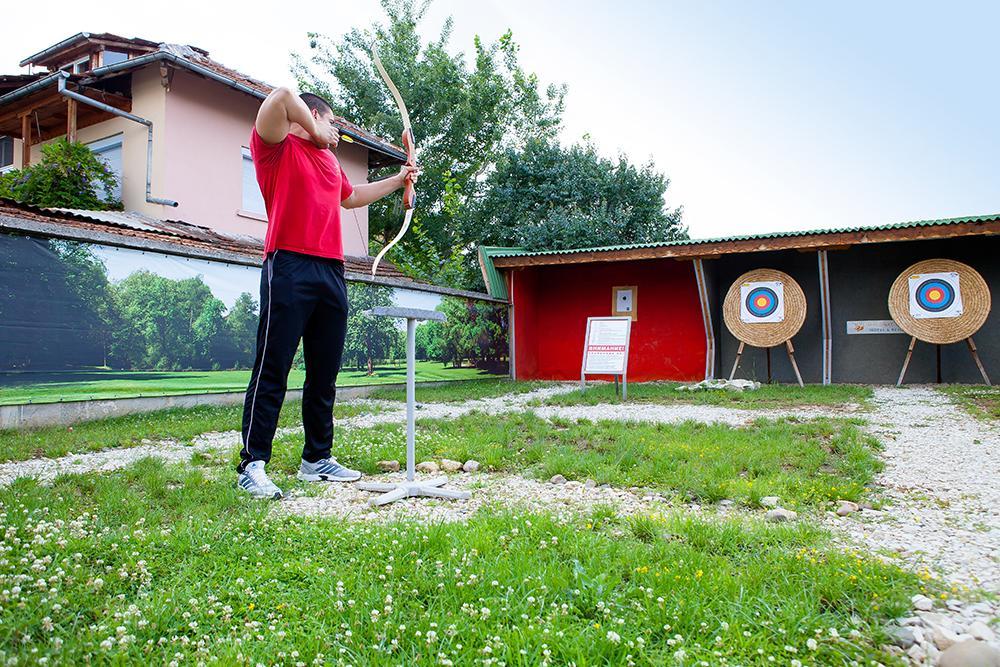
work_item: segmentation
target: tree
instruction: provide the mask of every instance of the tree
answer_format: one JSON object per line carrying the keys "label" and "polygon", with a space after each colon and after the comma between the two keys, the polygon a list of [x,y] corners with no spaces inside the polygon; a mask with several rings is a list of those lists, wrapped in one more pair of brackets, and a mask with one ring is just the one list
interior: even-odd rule
{"label": "tree", "polygon": [[40,161],[23,169],[11,171],[0,176],[0,196],[42,207],[60,207],[95,210],[122,209],[120,201],[102,199],[98,192],[114,192],[118,179],[106,163],[81,143],[67,141],[64,137],[40,147],[42,156]]}
{"label": "tree", "polygon": [[[399,138],[403,127],[389,92],[371,63],[370,44],[377,41],[379,54],[408,107],[417,144],[421,169],[416,220],[440,257],[449,258],[453,249],[464,243],[455,233],[451,211],[443,205],[448,188],[466,198],[476,194],[479,180],[504,148],[522,146],[532,137],[554,137],[560,123],[565,86],[550,86],[542,92],[537,76],[524,72],[518,61],[518,47],[509,31],[490,45],[475,37],[473,66],[470,70],[463,53],[451,54],[448,50],[453,25],[449,18],[437,37],[426,43],[417,30],[429,4],[412,0],[381,0],[389,22],[376,23],[363,30],[354,28],[338,42],[319,34],[309,33],[309,56],[294,55],[294,72],[301,88],[330,99],[335,111],[382,137]],[[382,247],[398,230],[402,217],[397,196],[369,206],[369,222],[373,246]],[[395,248],[404,250],[415,236],[410,236]]]}
{"label": "tree", "polygon": [[521,246],[530,249],[563,249],[661,241],[686,238],[686,231],[681,224],[681,210],[667,208],[664,197],[670,181],[650,163],[638,168],[621,155],[615,160],[603,159],[592,144],[579,144],[565,148],[552,141],[531,141],[522,151],[508,150],[486,180],[485,195],[472,207],[463,223],[464,235],[477,244]]}
{"label": "tree", "polygon": [[495,365],[506,357],[506,318],[505,309],[489,304],[454,298],[445,298],[437,309],[446,315],[445,322],[428,322],[417,329],[418,346],[422,341],[427,357],[459,367],[467,360],[476,365]]}
{"label": "tree", "polygon": [[344,361],[353,360],[359,370],[364,366],[369,376],[373,374],[375,361],[387,357],[392,346],[398,346],[402,334],[391,318],[371,316],[365,312],[377,306],[391,306],[393,301],[391,288],[367,284],[348,283],[348,296],[351,310],[348,320],[347,334],[345,342]]}
{"label": "tree", "polygon": [[256,333],[258,321],[258,304],[250,293],[244,292],[237,299],[225,319],[229,334],[233,342],[236,366],[246,368],[253,365],[256,343]]}

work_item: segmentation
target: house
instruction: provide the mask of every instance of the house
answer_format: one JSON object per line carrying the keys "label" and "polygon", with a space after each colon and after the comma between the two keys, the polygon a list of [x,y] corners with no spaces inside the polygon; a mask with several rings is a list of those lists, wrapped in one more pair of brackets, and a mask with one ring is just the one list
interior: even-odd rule
{"label": "house", "polygon": [[[891,284],[918,261],[942,258],[962,262],[979,272],[994,295],[1000,288],[1000,214],[962,218],[909,222],[873,228],[848,228],[565,250],[528,251],[518,248],[479,248],[479,259],[490,294],[510,302],[511,373],[518,379],[579,380],[587,317],[617,315],[616,293],[627,291],[632,322],[628,367],[629,379],[690,381],[729,375],[740,343],[723,324],[723,303],[728,291],[743,274],[753,269],[774,268],[792,277],[803,289],[807,309],[802,327],[794,336],[795,356],[805,383],[896,383],[911,338],[892,325],[887,302]],[[917,344],[905,378],[909,382],[983,382],[982,376],[964,341],[951,345]],[[793,366],[784,351],[773,355],[761,348],[746,349],[737,376],[796,382]],[[1000,315],[994,307],[973,337],[985,369],[1000,377]],[[979,299],[979,307],[990,311],[990,294]]]}
{"label": "house", "polygon": [[[81,32],[25,58],[18,65],[30,68],[28,74],[0,75],[0,169],[19,168],[39,160],[42,144],[63,137],[82,142],[104,158],[120,178],[120,191],[104,195],[121,200],[125,210],[159,220],[179,220],[221,232],[264,238],[267,219],[248,150],[249,132],[260,104],[273,87],[213,60],[205,49],[101,33]],[[337,120],[343,135],[350,139],[339,144],[337,155],[352,182],[366,182],[370,169],[405,163],[403,150],[342,118]],[[343,212],[344,254],[359,256],[368,255],[368,208]]]}

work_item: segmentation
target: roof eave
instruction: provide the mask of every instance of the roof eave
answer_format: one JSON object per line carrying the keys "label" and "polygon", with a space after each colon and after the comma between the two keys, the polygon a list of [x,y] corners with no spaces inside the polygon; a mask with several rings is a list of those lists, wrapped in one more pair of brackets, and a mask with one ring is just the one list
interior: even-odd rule
{"label": "roof eave", "polygon": [[581,249],[573,252],[536,254],[524,253],[491,256],[491,260],[498,269],[551,265],[653,259],[690,259],[719,257],[726,254],[788,250],[804,251],[829,249],[878,243],[941,239],[966,236],[985,236],[1000,235],[1000,216],[984,216],[974,221],[843,231],[837,231],[762,239],[753,237],[732,240],[681,242],[645,247],[613,250],[601,249]]}

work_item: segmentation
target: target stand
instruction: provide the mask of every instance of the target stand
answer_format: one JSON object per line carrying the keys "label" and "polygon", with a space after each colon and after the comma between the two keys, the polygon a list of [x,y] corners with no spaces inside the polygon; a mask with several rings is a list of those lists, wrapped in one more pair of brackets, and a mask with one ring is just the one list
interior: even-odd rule
{"label": "target stand", "polygon": [[932,259],[919,262],[909,267],[898,276],[890,288],[888,306],[892,318],[911,338],[896,385],[902,384],[918,340],[939,346],[959,342],[964,340],[985,383],[991,383],[972,337],[985,323],[991,309],[991,297],[987,283],[977,271],[964,263],[945,259]]}
{"label": "target stand", "polygon": [[740,341],[729,380],[734,379],[746,345],[763,348],[767,351],[768,367],[768,378],[770,381],[770,349],[784,344],[799,386],[804,385],[795,357],[791,339],[799,330],[804,322],[806,313],[806,302],[804,293],[798,283],[786,273],[771,269],[756,269],[743,274],[729,288],[723,304],[723,312],[725,324],[734,337]]}
{"label": "target stand", "polygon": [[377,492],[384,494],[373,498],[368,503],[373,506],[379,506],[414,496],[426,496],[453,499],[466,499],[471,497],[471,492],[440,488],[449,480],[445,477],[417,481],[415,476],[415,327],[418,320],[445,321],[445,315],[437,311],[407,308],[389,307],[376,307],[366,313],[376,316],[400,318],[406,319],[407,335],[406,343],[407,363],[406,388],[406,481],[397,483],[359,482],[356,486],[362,490]]}

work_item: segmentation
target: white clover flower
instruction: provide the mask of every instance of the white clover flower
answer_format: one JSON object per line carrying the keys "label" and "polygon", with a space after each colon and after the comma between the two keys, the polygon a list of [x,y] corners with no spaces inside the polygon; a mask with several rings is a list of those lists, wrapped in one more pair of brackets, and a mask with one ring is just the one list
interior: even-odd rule
{"label": "white clover flower", "polygon": [[807,647],[811,650],[815,651],[818,647],[818,642],[813,638],[809,638],[806,643]]}
{"label": "white clover flower", "polygon": [[613,631],[607,631],[606,638],[613,643],[616,644],[620,643],[621,639],[620,635]]}

